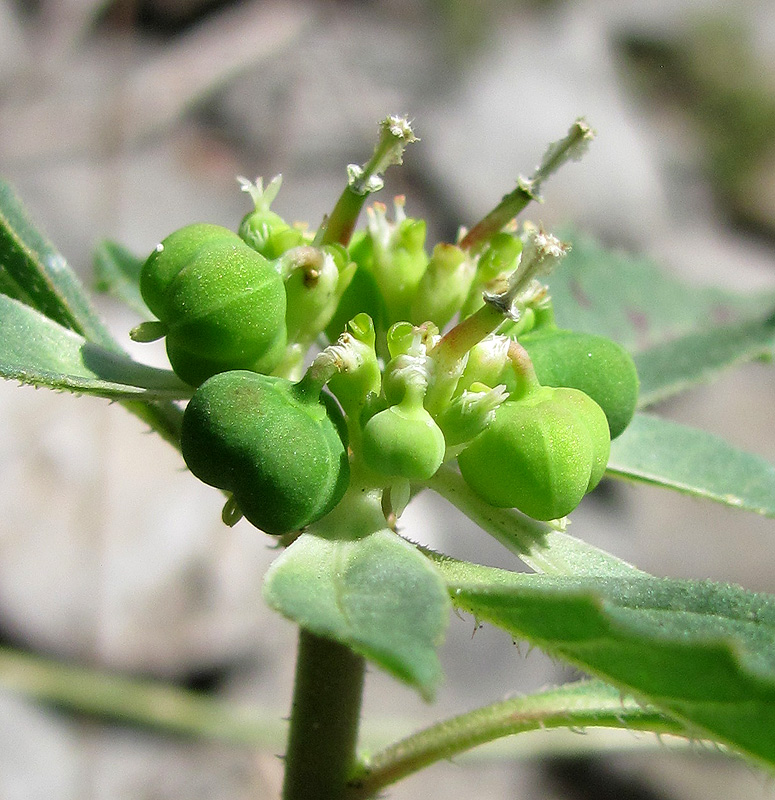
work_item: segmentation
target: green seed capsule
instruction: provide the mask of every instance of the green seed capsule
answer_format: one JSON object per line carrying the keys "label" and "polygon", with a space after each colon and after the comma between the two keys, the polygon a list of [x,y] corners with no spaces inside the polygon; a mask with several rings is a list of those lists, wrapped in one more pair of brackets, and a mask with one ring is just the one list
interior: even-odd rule
{"label": "green seed capsule", "polygon": [[142,267],[140,282],[141,293],[150,310],[166,325],[167,351],[173,368],[182,379],[196,386],[212,375],[226,370],[240,368],[269,372],[279,363],[285,349],[285,292],[281,276],[271,263],[249,247],[233,232],[215,225],[193,224],[174,232],[160,243]]}
{"label": "green seed capsule", "polygon": [[443,461],[446,446],[442,431],[421,404],[411,401],[408,394],[405,400],[374,415],[364,427],[362,444],[364,461],[374,470],[386,476],[404,478],[411,481],[429,480],[436,472]]}
{"label": "green seed capsule", "polygon": [[610,435],[607,419],[601,407],[584,392],[571,388],[556,388],[554,396],[565,402],[574,409],[581,422],[585,425],[590,435],[593,446],[592,463],[589,481],[586,492],[592,491],[599,483],[605,473],[610,453]]}
{"label": "green seed capsule", "polygon": [[331,396],[310,397],[289,381],[248,371],[231,371],[215,375],[197,389],[184,413],[181,437],[183,457],[191,472],[205,483],[230,492],[243,514],[252,524],[270,534],[280,535],[303,528],[328,513],[343,496],[349,480],[349,467],[342,415]]}
{"label": "green seed capsule", "polygon": [[635,365],[630,354],[616,342],[601,336],[553,328],[536,330],[519,337],[519,341],[528,352],[540,383],[546,386],[575,388],[590,396],[603,410],[607,418],[612,439],[620,435],[631,421],[637,405],[639,382]]}
{"label": "green seed capsule", "polygon": [[563,517],[572,511],[602,474],[599,466],[607,459],[608,432],[600,410],[595,404],[567,394],[572,390],[537,387],[518,400],[509,400],[498,407],[493,421],[458,457],[461,474],[477,495],[495,507],[513,507],[536,519],[547,520]]}

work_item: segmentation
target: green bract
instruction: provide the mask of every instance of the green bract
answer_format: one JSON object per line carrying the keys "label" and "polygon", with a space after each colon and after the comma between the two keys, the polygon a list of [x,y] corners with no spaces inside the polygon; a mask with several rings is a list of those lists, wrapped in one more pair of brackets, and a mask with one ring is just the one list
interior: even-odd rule
{"label": "green bract", "polygon": [[201,223],[187,226],[171,234],[159,244],[143,266],[140,281],[141,293],[147,305],[165,326],[167,351],[173,368],[182,379],[194,386],[218,372],[238,368],[269,372],[276,366],[283,354],[286,340],[285,324],[286,298],[281,276],[270,262],[246,245],[235,233],[219,226]]}
{"label": "green bract", "polygon": [[544,520],[560,518],[570,513],[602,476],[607,461],[610,442],[604,414],[594,402],[577,390],[537,387],[518,400],[510,399],[497,408],[493,420],[458,457],[461,473],[468,484],[480,497],[496,507],[513,507],[534,518]]}
{"label": "green bract", "polygon": [[528,352],[540,383],[547,386],[575,388],[589,395],[603,410],[607,418],[612,439],[620,435],[628,425],[634,414],[638,398],[639,382],[635,365],[629,353],[617,343],[604,337],[586,333],[551,328],[547,330],[539,329],[519,337],[519,341]]}
{"label": "green bract", "polygon": [[327,514],[342,497],[349,481],[349,466],[341,413],[331,396],[304,393],[297,383],[248,371],[231,371],[215,375],[197,389],[184,413],[181,438],[183,457],[191,472],[205,483],[230,492],[243,514],[252,524],[268,533],[279,535],[300,529]]}

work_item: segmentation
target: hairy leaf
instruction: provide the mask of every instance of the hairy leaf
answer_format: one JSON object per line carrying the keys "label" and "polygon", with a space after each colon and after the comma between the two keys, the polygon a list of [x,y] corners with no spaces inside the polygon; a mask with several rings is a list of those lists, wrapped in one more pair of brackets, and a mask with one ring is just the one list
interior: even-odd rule
{"label": "hairy leaf", "polygon": [[444,584],[435,567],[412,546],[389,530],[381,530],[356,540],[334,540],[308,533],[302,535],[272,564],[265,578],[264,597],[270,606],[312,632],[342,642],[409,684],[417,687],[426,699],[431,697],[442,676],[436,649],[443,639],[449,616],[449,602]]}
{"label": "hairy leaf", "polygon": [[669,342],[646,349],[634,355],[640,381],[639,406],[644,407],[681,392],[699,383],[709,382],[724,368],[772,353],[775,346],[775,313],[770,312],[764,317],[730,325],[724,325],[691,333]]}
{"label": "hairy leaf", "polygon": [[662,486],[695,496],[704,497],[734,507],[749,510],[766,516],[775,517],[775,466],[755,455],[741,451],[714,435],[657,417],[638,413],[625,432],[612,443],[608,472],[615,476]]}
{"label": "hairy leaf", "polygon": [[718,288],[689,285],[666,275],[650,260],[603,248],[593,239],[571,232],[566,236],[571,240],[572,249],[559,268],[548,278],[557,320],[561,327],[596,333],[616,340],[635,354],[688,334],[723,326],[732,326],[759,322],[775,309],[775,290],[746,295]]}
{"label": "hairy leaf", "polygon": [[684,722],[699,735],[715,739],[770,765],[775,764],[775,596],[752,593],[735,586],[702,581],[685,581],[644,576],[626,577],[571,578],[513,573],[441,558],[438,564],[448,583],[454,604],[489,622],[632,693]]}
{"label": "hairy leaf", "polygon": [[[109,349],[118,350],[117,346],[104,324],[94,310],[80,282],[63,257],[34,226],[17,196],[6,182],[0,181],[0,267],[40,312],[64,326]],[[21,299],[18,293],[10,292],[11,296]],[[8,285],[8,277],[2,283]]]}
{"label": "hairy leaf", "polygon": [[28,306],[7,296],[0,295],[0,376],[39,386],[111,398],[150,399],[188,398],[192,390],[171,371],[153,368],[133,361],[129,357],[87,341],[81,336],[65,328]]}

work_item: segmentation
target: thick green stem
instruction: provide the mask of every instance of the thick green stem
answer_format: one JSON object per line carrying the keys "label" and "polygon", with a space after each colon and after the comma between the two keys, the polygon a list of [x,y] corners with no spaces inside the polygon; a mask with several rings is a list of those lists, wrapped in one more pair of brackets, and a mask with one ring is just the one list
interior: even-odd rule
{"label": "thick green stem", "polygon": [[354,767],[365,666],[365,660],[343,645],[301,629],[287,749],[283,800],[340,800],[344,798],[348,779]]}

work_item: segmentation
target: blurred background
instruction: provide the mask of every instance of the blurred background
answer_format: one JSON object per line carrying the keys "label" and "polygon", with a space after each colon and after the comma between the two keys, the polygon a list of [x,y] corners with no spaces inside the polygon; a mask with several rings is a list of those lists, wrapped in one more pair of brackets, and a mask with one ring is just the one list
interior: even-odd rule
{"label": "blurred background", "polygon": [[[316,226],[342,190],[346,164],[369,158],[380,119],[389,113],[408,113],[422,141],[408,149],[403,168],[389,171],[383,197],[406,193],[408,214],[429,219],[429,241],[453,237],[459,224],[473,223],[538,162],[545,146],[583,114],[599,133],[584,161],[567,166],[545,186],[546,203],[526,215],[550,227],[570,223],[608,245],[647,255],[687,281],[750,289],[775,286],[775,7],[769,2],[706,0],[481,0],[257,2],[218,0],[0,0],[0,170],[87,285],[94,284],[91,253],[100,239],[113,238],[143,256],[168,232],[195,220],[235,227],[250,207],[234,176],[285,176],[275,211]],[[243,522],[230,530],[220,523],[221,497],[186,474],[180,457],[117,405],[0,383],[0,642],[82,665],[157,678],[283,715],[289,703],[295,644],[294,628],[265,609],[259,594],[263,572],[276,554],[270,541]],[[274,752],[196,742],[103,722],[40,705],[3,688],[0,669],[0,799],[5,800],[172,800],[277,797],[282,767]],[[439,765],[393,789],[391,798],[636,798],[674,800],[775,797],[763,775],[713,752],[646,748],[638,738],[620,739],[621,751],[598,758],[560,755],[565,745],[545,734],[555,758],[473,759]],[[572,532],[658,575],[728,580],[756,590],[775,591],[774,522],[650,488],[606,483],[574,513]],[[368,675],[366,717],[431,720],[572,677],[571,671],[471,620],[453,617],[443,656],[447,680],[434,707],[374,670]],[[723,435],[736,445],[775,461],[772,366],[752,363],[659,409],[674,419]],[[465,558],[519,570],[517,559],[443,505],[421,496],[401,521],[411,537]],[[104,295],[97,301],[119,339],[142,361],[164,365],[163,349],[127,340],[137,316]]]}

